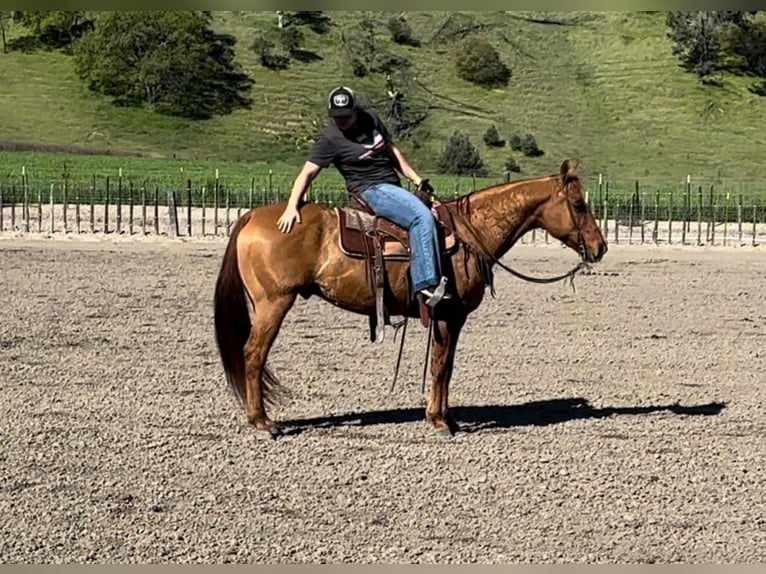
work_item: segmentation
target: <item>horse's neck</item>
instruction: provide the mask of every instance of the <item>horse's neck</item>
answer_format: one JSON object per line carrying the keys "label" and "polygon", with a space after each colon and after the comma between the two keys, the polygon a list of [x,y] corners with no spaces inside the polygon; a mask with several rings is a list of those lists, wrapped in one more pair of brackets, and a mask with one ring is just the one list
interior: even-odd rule
{"label": "horse's neck", "polygon": [[548,200],[553,190],[553,178],[538,179],[499,185],[473,193],[467,198],[468,204],[466,209],[471,226],[480,237],[483,244],[494,257],[500,258],[512,247],[516,240],[536,225],[536,212],[543,203]]}

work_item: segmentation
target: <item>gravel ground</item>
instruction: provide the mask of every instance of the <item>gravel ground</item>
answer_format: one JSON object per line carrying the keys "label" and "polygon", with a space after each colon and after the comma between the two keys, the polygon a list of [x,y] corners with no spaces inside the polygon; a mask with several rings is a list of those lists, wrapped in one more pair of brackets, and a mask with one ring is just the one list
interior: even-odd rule
{"label": "gravel ground", "polygon": [[[344,313],[319,300],[299,301],[286,319],[270,361],[291,392],[274,413],[289,433],[277,441],[261,440],[245,424],[244,415],[226,386],[213,339],[212,292],[226,239],[183,240],[59,235],[61,240],[0,236],[0,402],[4,415],[0,421],[0,552],[4,562],[493,562],[763,562],[766,557],[765,469],[766,261],[762,247],[613,246],[594,274],[577,277],[575,294],[567,284],[526,284],[497,270],[497,299],[488,298],[469,320],[459,346],[451,398],[462,431],[451,440],[439,439],[425,423],[421,382],[426,333],[416,321],[409,324],[399,385],[389,390],[398,345],[389,334],[383,344],[369,343],[366,318]],[[526,272],[549,276],[569,268],[575,255],[557,245],[516,245],[505,261]]]}

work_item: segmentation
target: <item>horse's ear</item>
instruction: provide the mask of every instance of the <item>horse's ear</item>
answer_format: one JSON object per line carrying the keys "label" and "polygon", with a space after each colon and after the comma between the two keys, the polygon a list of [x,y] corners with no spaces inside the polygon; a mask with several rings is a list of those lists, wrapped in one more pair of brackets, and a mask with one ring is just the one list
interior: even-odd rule
{"label": "horse's ear", "polygon": [[567,159],[562,164],[560,170],[561,179],[563,184],[566,184],[578,178],[578,162]]}

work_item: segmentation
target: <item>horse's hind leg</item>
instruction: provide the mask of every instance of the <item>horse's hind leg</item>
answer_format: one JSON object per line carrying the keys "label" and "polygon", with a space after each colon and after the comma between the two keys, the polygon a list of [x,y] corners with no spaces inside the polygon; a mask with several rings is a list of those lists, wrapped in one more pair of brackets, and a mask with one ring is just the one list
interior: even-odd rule
{"label": "horse's hind leg", "polygon": [[267,357],[286,315],[296,299],[295,293],[278,296],[269,300],[263,299],[256,301],[255,308],[252,319],[252,328],[244,349],[246,376],[247,420],[257,429],[267,431],[274,435],[278,434],[278,427],[267,415],[265,406],[276,398],[272,395],[277,389],[278,382],[265,365]]}

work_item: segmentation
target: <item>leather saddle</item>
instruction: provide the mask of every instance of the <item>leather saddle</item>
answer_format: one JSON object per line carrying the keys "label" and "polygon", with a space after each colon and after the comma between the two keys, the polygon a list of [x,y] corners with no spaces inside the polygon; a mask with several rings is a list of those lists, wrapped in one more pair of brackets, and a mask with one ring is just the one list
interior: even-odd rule
{"label": "leather saddle", "polygon": [[[348,257],[365,260],[366,266],[366,276],[368,285],[375,296],[375,313],[370,315],[370,337],[372,341],[383,340],[384,334],[384,326],[391,323],[385,303],[386,277],[385,261],[410,261],[410,244],[408,231],[382,216],[375,215],[369,206],[356,194],[351,195],[359,207],[335,208],[338,220],[340,249]],[[453,254],[457,247],[453,216],[444,204],[437,204],[430,209],[436,219],[441,245],[440,256]],[[429,308],[420,300],[420,316],[424,325],[428,326],[430,319]]]}

